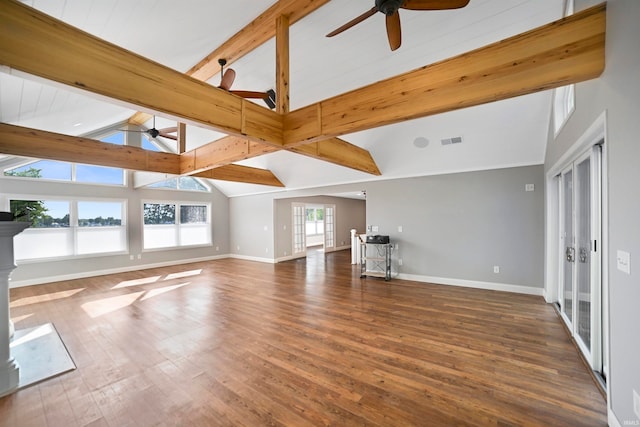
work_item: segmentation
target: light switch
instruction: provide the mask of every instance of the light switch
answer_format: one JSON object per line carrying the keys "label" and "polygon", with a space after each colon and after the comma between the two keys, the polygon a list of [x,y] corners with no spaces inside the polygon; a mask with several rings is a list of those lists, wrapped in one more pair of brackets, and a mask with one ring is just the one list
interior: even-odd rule
{"label": "light switch", "polygon": [[530,192],[534,191],[535,189],[535,185],[533,184],[526,184],[525,187],[525,191]]}
{"label": "light switch", "polygon": [[398,232],[401,233],[403,232],[403,228],[400,224],[400,226],[398,226]]}
{"label": "light switch", "polygon": [[619,250],[617,252],[617,269],[627,274],[630,274],[630,253],[625,251]]}
{"label": "light switch", "polygon": [[372,226],[372,231],[374,232],[378,232],[378,228],[379,230],[378,226]]}

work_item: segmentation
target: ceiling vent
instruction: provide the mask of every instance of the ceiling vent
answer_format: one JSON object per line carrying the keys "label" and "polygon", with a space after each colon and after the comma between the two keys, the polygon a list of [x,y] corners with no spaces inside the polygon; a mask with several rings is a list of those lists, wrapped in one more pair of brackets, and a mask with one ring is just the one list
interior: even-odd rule
{"label": "ceiling vent", "polygon": [[462,138],[461,136],[457,136],[457,137],[448,138],[444,139],[441,140],[441,144],[444,145],[448,145],[462,143]]}

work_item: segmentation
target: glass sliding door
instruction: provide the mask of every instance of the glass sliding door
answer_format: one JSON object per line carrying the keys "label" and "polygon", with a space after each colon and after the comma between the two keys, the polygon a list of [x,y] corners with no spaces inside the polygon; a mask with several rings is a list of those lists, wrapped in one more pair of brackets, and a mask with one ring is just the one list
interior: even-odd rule
{"label": "glass sliding door", "polygon": [[560,301],[561,313],[584,356],[595,371],[602,372],[602,342],[603,328],[601,302],[602,297],[601,260],[601,199],[600,146],[594,146],[568,166],[560,175],[561,202],[560,207],[561,230],[560,237],[563,250],[563,255],[560,289]]}
{"label": "glass sliding door", "polygon": [[574,211],[573,208],[573,170],[571,166],[563,172],[561,176],[561,243],[563,250],[564,257],[563,262],[561,290],[561,301],[560,299],[561,313],[565,316],[565,320],[571,328],[573,317],[573,279],[575,255],[573,228]]}

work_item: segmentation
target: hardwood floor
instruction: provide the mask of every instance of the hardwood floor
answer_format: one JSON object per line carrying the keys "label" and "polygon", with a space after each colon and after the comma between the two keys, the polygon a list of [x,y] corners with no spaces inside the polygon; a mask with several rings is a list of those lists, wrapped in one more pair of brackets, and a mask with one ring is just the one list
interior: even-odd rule
{"label": "hardwood floor", "polygon": [[360,279],[357,267],[349,265],[350,255],[346,251],[273,265],[230,259],[103,276],[11,290],[11,314],[18,330],[53,321],[74,360],[78,369],[0,399],[0,426],[127,426],[306,425],[465,426],[606,426],[606,405],[551,306],[539,297],[396,280]]}

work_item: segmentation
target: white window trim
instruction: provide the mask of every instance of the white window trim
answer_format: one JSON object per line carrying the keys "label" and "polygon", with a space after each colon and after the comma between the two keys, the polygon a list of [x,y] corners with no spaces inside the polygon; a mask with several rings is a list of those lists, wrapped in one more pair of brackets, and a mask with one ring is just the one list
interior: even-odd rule
{"label": "white window trim", "polygon": [[[141,224],[141,232],[142,252],[153,252],[182,249],[189,249],[213,246],[213,240],[212,207],[212,203],[207,201],[169,200],[143,199],[141,202],[141,214],[140,218]],[[183,205],[190,205],[207,206],[207,220],[206,224],[208,229],[209,241],[208,243],[188,245],[183,245],[169,246],[158,248],[145,248],[144,234],[144,230],[147,225],[144,222],[144,204],[160,204],[175,205],[175,224],[173,224],[176,234],[176,240],[179,241],[180,221],[180,207]],[[177,190],[181,191],[185,190]]]}
{"label": "white window trim", "polygon": [[[73,247],[74,255],[55,256],[40,258],[20,259],[15,261],[17,265],[67,260],[123,255],[129,254],[128,223],[127,225],[128,205],[128,199],[112,198],[80,197],[69,197],[33,194],[6,194],[0,196],[0,208],[5,211],[9,211],[10,207],[10,200],[44,200],[65,202],[69,203],[69,225],[68,229],[72,231],[74,244]],[[108,227],[111,228],[124,228],[125,243],[124,243],[125,249],[120,251],[101,252],[88,254],[77,254],[77,235],[78,229],[87,228],[78,226],[78,211],[77,202],[89,202],[122,203],[121,227]]]}

